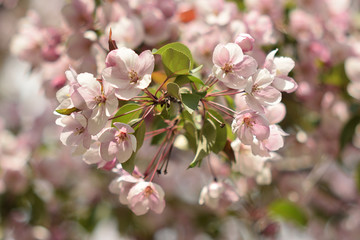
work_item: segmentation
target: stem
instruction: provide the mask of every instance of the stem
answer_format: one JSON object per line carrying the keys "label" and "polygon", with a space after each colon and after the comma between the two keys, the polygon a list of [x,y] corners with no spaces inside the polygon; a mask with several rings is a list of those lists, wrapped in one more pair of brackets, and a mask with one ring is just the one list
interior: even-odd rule
{"label": "stem", "polygon": [[157,96],[155,96],[146,88],[145,87],[144,92],[155,102],[157,102],[158,101],[156,97]]}
{"label": "stem", "polygon": [[212,114],[208,111],[208,114],[215,120],[219,123],[221,128],[223,128],[225,125],[226,124],[222,122]]}
{"label": "stem", "polygon": [[148,166],[144,173],[144,180],[148,175],[150,170],[154,162],[159,154],[161,150],[164,146],[167,141],[166,141],[169,135],[169,133],[168,133],[165,139],[161,144],[158,150],[154,156],[152,160]]}
{"label": "stem", "polygon": [[228,111],[234,113],[232,114],[236,114],[237,113],[233,110],[223,105],[212,101],[208,101],[209,105],[210,103],[213,104],[214,104],[218,106],[227,110]]}
{"label": "stem", "polygon": [[228,116],[234,119],[234,116],[230,114],[223,109],[217,106],[212,104],[211,102],[207,102],[209,105],[222,112]]}
{"label": "stem", "polygon": [[217,182],[218,181],[214,171],[211,164],[209,155],[207,158],[208,160],[208,164],[211,174],[212,175],[215,182]]}
{"label": "stem", "polygon": [[[172,137],[172,139],[169,143],[168,140],[164,150],[157,163],[154,169],[153,173],[151,177],[150,181],[151,183],[153,179],[155,175],[156,171],[159,165],[165,158],[169,153],[171,148],[173,147],[171,147],[174,141],[175,137],[174,136],[170,136]],[[170,144],[170,146],[167,150],[165,153],[165,151],[169,144]],[[171,134],[172,135],[172,131]]]}
{"label": "stem", "polygon": [[212,93],[209,94],[205,97],[213,97],[222,96],[226,96],[235,95],[241,93],[245,93],[244,89],[243,91],[230,92],[228,93],[224,92],[220,93],[222,92]]}
{"label": "stem", "polygon": [[156,91],[155,93],[155,97],[156,96],[158,92],[170,78],[171,77],[167,77],[164,81],[159,87]]}
{"label": "stem", "polygon": [[121,114],[120,115],[109,118],[108,120],[112,120],[126,115],[131,113],[136,112],[145,108],[147,106],[142,106],[138,108],[125,113]]}

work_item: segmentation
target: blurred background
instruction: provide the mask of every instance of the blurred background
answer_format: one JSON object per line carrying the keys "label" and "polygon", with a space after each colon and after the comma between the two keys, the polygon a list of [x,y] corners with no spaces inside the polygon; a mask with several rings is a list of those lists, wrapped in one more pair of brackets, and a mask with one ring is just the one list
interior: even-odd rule
{"label": "blurred background", "polygon": [[[175,0],[68,0],[0,0],[0,134],[0,239],[13,240],[42,239],[108,239],[194,239],[198,240],[219,239],[325,239],[357,240],[360,234],[360,2],[356,0],[246,0],[242,1],[200,0],[179,1]],[[197,63],[204,65],[203,74],[211,73],[213,48],[220,42],[230,42],[240,32],[250,33],[255,39],[256,43],[251,55],[261,64],[270,50],[279,48],[278,56],[289,56],[297,63],[291,75],[299,85],[297,92],[282,96],[288,112],[280,125],[289,135],[285,140],[285,146],[279,153],[279,160],[266,162],[266,167],[271,169],[271,183],[263,185],[257,183],[254,177],[235,172],[232,166],[220,156],[210,155],[217,177],[230,179],[237,188],[241,200],[224,209],[212,209],[198,204],[201,188],[213,179],[205,163],[199,168],[186,170],[194,154],[180,146],[172,153],[167,176],[163,175],[156,180],[165,190],[166,208],[160,216],[152,213],[136,217],[127,207],[120,204],[118,196],[109,192],[108,187],[117,174],[85,164],[82,159],[71,155],[71,149],[62,145],[59,139],[60,129],[55,123],[56,117],[53,113],[57,106],[56,91],[66,84],[65,71],[70,65],[79,72],[90,72],[99,76],[104,65],[109,27],[113,29],[113,38],[119,46],[126,46],[138,50],[157,48],[171,41],[181,41],[190,48]],[[156,147],[146,142],[138,157],[138,162],[147,161],[149,153],[155,153]]]}

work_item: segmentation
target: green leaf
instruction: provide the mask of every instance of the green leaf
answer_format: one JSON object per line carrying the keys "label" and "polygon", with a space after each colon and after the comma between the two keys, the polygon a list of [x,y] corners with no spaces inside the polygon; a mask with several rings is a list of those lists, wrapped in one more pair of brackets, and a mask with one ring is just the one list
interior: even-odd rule
{"label": "green leaf", "polygon": [[207,151],[205,152],[210,152],[215,142],[216,136],[216,126],[214,122],[210,119],[206,118],[208,119],[205,119],[201,133],[206,139],[207,141]]}
{"label": "green leaf", "polygon": [[125,162],[121,164],[123,169],[129,173],[129,174],[133,174],[132,173],[135,167],[135,162],[136,152],[133,152],[133,153],[129,159]]}
{"label": "green leaf", "polygon": [[135,130],[134,135],[136,138],[137,142],[137,146],[136,151],[138,151],[141,147],[144,141],[146,129],[146,125],[145,122],[142,122],[142,123],[138,125],[137,129]]}
{"label": "green leaf", "polygon": [[[112,125],[116,122],[120,122],[125,123],[130,125],[129,122],[133,119],[135,119],[139,117],[141,113],[140,105],[134,103],[130,103],[123,105],[117,112],[114,117],[119,116],[120,116],[121,117],[114,118],[112,121]],[[140,110],[133,112],[132,112],[128,114],[125,113],[138,109]],[[119,115],[125,114],[127,115],[125,115],[121,116]]]}
{"label": "green leaf", "polygon": [[[197,148],[194,159],[193,160],[190,164],[188,168],[192,168],[196,166],[200,166],[203,158],[207,156],[210,152],[212,147],[214,146],[216,137],[216,127],[214,123],[209,119],[205,119],[204,125],[203,126],[200,132],[197,144]],[[187,131],[187,133],[191,132],[191,131],[196,133],[195,126],[192,126],[193,130],[191,129],[186,129],[186,128],[190,126],[190,125],[185,126],[186,124],[183,126]]]}
{"label": "green leaf", "polygon": [[340,138],[340,149],[342,150],[348,143],[352,141],[355,131],[356,126],[360,123],[360,115],[355,115],[346,123],[342,130]]}
{"label": "green leaf", "polygon": [[[215,142],[212,147],[211,149],[214,153],[218,153],[223,150],[226,144],[227,136],[227,130],[225,126],[220,126],[222,125],[215,120],[214,121],[216,128],[216,137]],[[221,122],[225,124],[224,120],[221,115],[217,112],[211,109],[208,110],[208,111]],[[210,115],[209,118],[212,118]]]}
{"label": "green leaf", "polygon": [[199,66],[191,70],[190,71],[191,74],[197,73],[199,71],[203,68],[203,65],[199,65]]}
{"label": "green leaf", "polygon": [[203,158],[207,156],[208,154],[208,145],[206,137],[203,135],[199,138],[197,149],[195,156],[193,160],[190,164],[188,168],[192,168],[196,166],[200,166]]}
{"label": "green leaf", "polygon": [[80,110],[75,107],[67,109],[60,109],[54,110],[58,113],[64,115],[70,115],[71,113],[79,111]]}
{"label": "green leaf", "polygon": [[197,149],[197,129],[195,127],[194,123],[190,121],[185,121],[184,125],[185,133],[186,134],[184,134],[188,141],[189,146],[190,150],[191,148],[195,153]]}
{"label": "green leaf", "polygon": [[204,84],[204,82],[200,79],[194,76],[188,75],[179,75],[181,76],[177,76],[174,82],[175,83],[179,85],[180,86],[182,86],[188,83],[193,82],[196,84],[203,86]]}
{"label": "green leaf", "polygon": [[176,83],[168,83],[167,86],[167,91],[169,95],[174,97],[180,100],[181,100],[181,97],[179,92],[180,90],[179,84],[178,86]]}
{"label": "green leaf", "polygon": [[181,96],[182,102],[186,110],[191,114],[193,113],[193,111],[197,110],[199,101],[200,101],[201,97],[199,95],[190,93],[182,93]]}
{"label": "green leaf", "polygon": [[179,42],[172,42],[174,43],[170,43],[162,47],[158,50],[153,53],[156,54],[163,55],[165,51],[169,49],[173,49],[177,51],[182,53],[182,54],[186,55],[190,62],[190,68],[188,69],[192,69],[193,67],[194,61],[191,52],[188,47],[183,44]]}
{"label": "green leaf", "polygon": [[168,48],[162,55],[162,64],[163,62],[165,72],[167,76],[180,75],[189,74],[189,72],[191,64],[190,60],[186,55],[181,52],[171,48]]}
{"label": "green leaf", "polygon": [[292,202],[285,200],[279,200],[272,202],[268,207],[268,208],[270,215],[276,218],[281,218],[286,221],[290,221],[301,226],[305,226],[307,224],[308,220],[306,215],[302,208],[301,208],[296,204]]}

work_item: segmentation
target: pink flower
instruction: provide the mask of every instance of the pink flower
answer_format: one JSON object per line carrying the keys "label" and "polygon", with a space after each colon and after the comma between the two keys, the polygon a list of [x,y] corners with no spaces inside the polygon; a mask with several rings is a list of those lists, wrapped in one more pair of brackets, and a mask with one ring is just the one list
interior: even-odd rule
{"label": "pink flower", "polygon": [[118,98],[126,100],[130,99],[136,96],[151,83],[151,74],[154,68],[154,57],[149,50],[142,52],[139,56],[132,50],[128,48],[123,47],[118,49],[111,51],[108,55],[106,59],[106,64],[107,68],[104,69],[102,74],[104,80],[108,82],[115,87],[115,93]]}
{"label": "pink flower", "polygon": [[99,137],[99,141],[101,142],[100,149],[100,154],[102,158],[106,161],[111,161],[116,157],[119,162],[122,163],[128,160],[132,154],[131,153],[136,151],[136,146],[137,142],[135,137],[129,133],[134,133],[134,129],[132,129],[129,125],[122,123],[116,122],[113,127],[108,128],[104,129]]}
{"label": "pink flower", "polygon": [[163,210],[165,206],[164,196],[164,192],[162,188],[158,185],[154,183],[150,182],[139,182],[131,188],[128,194],[127,199],[128,200],[130,209],[137,215],[142,215],[148,212],[149,209],[153,210],[155,213],[160,214]]}
{"label": "pink flower", "polygon": [[268,138],[270,134],[270,130],[268,121],[261,115],[252,110],[246,110],[239,113],[234,120],[232,124],[232,128],[233,132],[237,132],[237,134],[242,143],[248,145],[252,144],[255,136],[258,141],[264,140]]}
{"label": "pink flower", "polygon": [[85,110],[88,109],[92,110],[92,113],[89,119],[89,132],[93,135],[97,134],[106,124],[110,115],[117,109],[118,103],[118,99],[115,97],[114,90],[107,82],[100,83],[92,74],[88,73],[82,73],[77,76],[77,80],[80,86],[74,90],[74,92],[71,96],[75,106],[79,109]]}
{"label": "pink flower", "polygon": [[274,82],[273,80],[272,86],[273,86],[280,91],[284,91],[288,93],[294,92],[297,88],[297,84],[292,77],[288,77],[289,72],[294,68],[295,64],[295,63],[291,58],[287,57],[274,57],[278,49],[274,50],[268,54],[265,60],[264,67],[265,68],[274,76]]}
{"label": "pink flower", "polygon": [[234,202],[238,201],[239,197],[234,188],[234,187],[229,184],[225,182],[213,182],[208,185],[203,187],[202,191],[201,191],[199,200],[199,204],[203,205],[204,204],[213,209],[221,208],[225,208],[232,204]]}
{"label": "pink flower", "polygon": [[248,84],[245,90],[247,93],[245,97],[246,101],[250,108],[259,112],[263,113],[264,111],[263,106],[273,105],[279,103],[281,100],[281,93],[274,87],[270,86],[273,81],[273,77],[267,69],[261,69],[256,72],[253,76],[248,79]]}
{"label": "pink flower", "polygon": [[[120,20],[116,22],[111,22],[108,26],[106,32],[109,33],[110,29],[112,30],[112,39],[117,42],[117,46],[123,46],[128,47],[134,49],[138,47],[143,42],[144,38],[144,31],[143,26],[140,20],[140,19],[135,16],[130,16],[132,17],[124,17],[120,18]],[[109,36],[109,34],[106,34],[106,36]]]}
{"label": "pink flower", "polygon": [[246,33],[242,33],[238,35],[235,40],[235,43],[240,46],[243,52],[247,52],[252,50],[254,45],[255,39],[250,35]]}
{"label": "pink flower", "polygon": [[241,49],[237,44],[233,43],[229,43],[225,45],[223,44],[218,44],[215,49],[213,55],[213,61],[214,65],[213,70],[214,75],[228,87],[235,89],[244,89],[246,85],[246,78],[247,78],[256,72],[257,66],[257,62],[252,57],[244,55]]}
{"label": "pink flower", "polygon": [[119,201],[123,204],[129,204],[128,197],[130,189],[138,183],[145,181],[141,178],[137,177],[135,177],[131,175],[125,171],[123,171],[123,175],[112,181],[109,187],[109,188],[112,193],[119,194]]}
{"label": "pink flower", "polygon": [[56,122],[58,125],[63,127],[62,134],[61,132],[60,138],[61,142],[65,145],[70,146],[77,146],[79,151],[83,149],[83,148],[88,149],[90,148],[91,140],[91,136],[88,131],[87,127],[88,123],[87,119],[84,115],[80,113],[75,112],[70,115],[61,117],[57,119]]}

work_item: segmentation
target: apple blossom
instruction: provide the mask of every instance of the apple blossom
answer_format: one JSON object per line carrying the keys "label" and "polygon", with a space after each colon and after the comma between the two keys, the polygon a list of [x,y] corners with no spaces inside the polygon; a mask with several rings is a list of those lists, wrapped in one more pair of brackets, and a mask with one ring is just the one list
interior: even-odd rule
{"label": "apple blossom", "polygon": [[277,89],[280,91],[284,91],[288,93],[294,92],[297,88],[297,84],[294,80],[294,79],[288,76],[289,72],[294,68],[295,64],[295,63],[291,58],[287,57],[275,57],[275,55],[278,50],[278,49],[271,51],[267,56],[265,60],[264,67],[265,68],[274,76],[274,79],[272,85]]}
{"label": "apple blossom", "polygon": [[126,100],[130,99],[136,96],[144,89],[148,87],[151,82],[151,74],[154,68],[154,57],[149,50],[145,51],[138,55],[132,50],[128,48],[122,47],[112,51],[107,55],[106,62],[106,67],[102,73],[103,79],[111,84],[115,89],[115,94],[118,98]]}
{"label": "apple blossom", "polygon": [[79,85],[71,96],[75,106],[79,109],[84,110],[89,109],[93,111],[89,119],[89,132],[93,135],[97,134],[106,124],[108,120],[112,113],[117,109],[118,101],[114,94],[114,90],[109,83],[105,82],[99,82],[92,74],[88,73],[82,73],[77,76],[77,80]]}
{"label": "apple blossom", "polygon": [[214,65],[213,70],[214,75],[229,88],[237,89],[241,89],[245,88],[246,84],[246,78],[247,78],[256,72],[257,62],[251,57],[243,54],[242,50],[237,44],[233,43],[227,43],[226,45],[222,44],[218,44],[215,48],[213,55],[213,61]]}
{"label": "apple blossom", "polygon": [[231,185],[223,181],[219,182],[213,182],[208,185],[204,186],[200,194],[199,203],[199,204],[203,205],[204,204],[213,209],[221,208],[225,208],[232,204],[233,203],[238,201],[239,200],[239,196],[235,190],[235,188]]}
{"label": "apple blossom", "polygon": [[256,72],[253,76],[248,79],[248,84],[245,90],[247,94],[246,94],[245,98],[247,103],[250,108],[259,112],[263,113],[264,111],[263,106],[278,104],[281,100],[281,93],[275,88],[271,86],[273,81],[273,77],[267,69],[261,69]]}
{"label": "apple blossom", "polygon": [[150,182],[145,182],[141,181],[134,185],[130,190],[127,197],[127,201],[129,202],[129,206],[132,211],[137,215],[142,215],[148,212],[149,209],[153,211],[158,214],[162,212],[165,206],[164,196],[164,192],[162,188],[158,185],[154,183]]}
{"label": "apple blossom", "polygon": [[84,149],[89,149],[91,142],[91,136],[88,130],[88,119],[84,115],[80,113],[75,112],[70,115],[61,117],[57,119],[56,123],[63,128],[60,138],[61,142],[65,145],[70,146],[77,146],[77,150]]}
{"label": "apple blossom", "polygon": [[252,36],[246,33],[242,33],[238,35],[237,36],[234,42],[241,47],[242,51],[245,52],[251,51],[253,48],[255,40]]}
{"label": "apple blossom", "polygon": [[242,143],[249,145],[254,141],[254,136],[258,140],[264,140],[268,138],[270,134],[269,122],[261,115],[252,110],[246,110],[237,114],[232,124],[232,129],[234,133],[236,132],[238,136]]}
{"label": "apple blossom", "polygon": [[125,171],[123,171],[123,174],[119,177],[111,182],[109,186],[110,191],[115,194],[119,194],[119,201],[123,204],[129,204],[128,198],[129,192],[133,186],[138,183],[145,181],[141,178],[137,177],[131,175]]}
{"label": "apple blossom", "polygon": [[102,131],[98,139],[101,143],[100,148],[100,156],[106,161],[111,161],[116,157],[119,162],[122,163],[128,160],[132,154],[132,152],[136,152],[136,144],[137,142],[135,137],[130,133],[134,133],[134,129],[133,129],[128,125],[123,123],[115,122],[113,127],[107,128]]}

